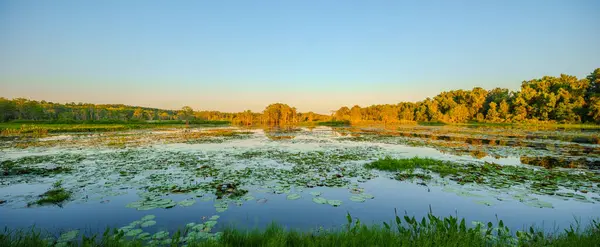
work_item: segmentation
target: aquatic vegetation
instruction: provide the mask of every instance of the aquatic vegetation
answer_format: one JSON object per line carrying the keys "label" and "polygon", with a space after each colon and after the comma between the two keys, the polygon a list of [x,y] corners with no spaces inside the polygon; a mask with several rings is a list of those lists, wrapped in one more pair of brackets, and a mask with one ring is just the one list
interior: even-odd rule
{"label": "aquatic vegetation", "polygon": [[56,182],[55,182],[50,190],[46,191],[44,194],[40,195],[41,198],[36,201],[35,204],[41,205],[46,204],[55,204],[59,205],[70,198],[72,193],[68,191],[63,188],[62,187],[62,181],[60,180]]}
{"label": "aquatic vegetation", "polygon": [[[594,143],[598,135],[594,131],[587,132],[571,130],[563,131],[538,129],[523,131],[523,129],[512,128],[457,126],[433,127],[401,126],[397,130],[356,128],[347,128],[343,131],[350,131],[351,135],[342,139],[362,142],[396,144],[420,147],[431,147],[443,152],[456,155],[467,155],[477,158],[482,158],[488,156],[498,157],[517,156],[526,156],[520,162],[527,164],[544,166],[550,164],[554,167],[575,168],[596,168],[600,159],[600,148]],[[591,140],[589,144],[580,140]]]}
{"label": "aquatic vegetation", "polygon": [[420,221],[413,217],[397,215],[392,221],[377,225],[368,226],[347,214],[347,224],[340,228],[305,231],[286,230],[284,227],[274,224],[263,230],[241,230],[230,227],[219,233],[213,234],[202,231],[214,226],[217,221],[208,221],[203,224],[191,223],[171,236],[168,231],[161,231],[151,235],[138,229],[126,232],[108,229],[100,236],[83,236],[80,242],[75,240],[80,232],[76,230],[65,233],[58,239],[44,235],[39,230],[21,231],[11,231],[7,229],[0,233],[0,245],[10,247],[39,246],[43,247],[58,244],[66,246],[132,246],[155,245],[220,246],[376,246],[533,246],[596,246],[600,241],[600,222],[594,221],[583,229],[576,225],[564,231],[553,234],[547,234],[531,227],[526,230],[512,233],[500,219],[496,224],[490,222],[486,223],[474,221],[471,226],[467,226],[465,219],[450,216],[445,218],[437,217],[430,213]]}
{"label": "aquatic vegetation", "polygon": [[[456,162],[438,160],[427,158],[394,159],[390,157],[388,157],[366,164],[365,167],[389,171],[399,171],[393,177],[399,180],[403,180],[411,178],[418,178],[424,180],[431,180],[433,176],[421,172],[430,172],[437,174],[442,179],[446,177],[460,185],[469,184],[473,184],[484,185],[494,189],[510,188],[519,185],[525,186],[534,193],[542,195],[554,195],[559,189],[570,189],[575,191],[579,191],[583,188],[598,191],[594,188],[600,181],[600,175],[590,172],[561,170],[555,169],[536,169],[520,166],[504,166],[490,163],[480,164],[476,164],[472,163],[464,164]],[[536,200],[521,201],[527,205],[541,208],[552,207],[551,204]],[[560,192],[560,196],[568,198],[574,198],[586,202],[594,203],[588,200],[584,195]],[[463,196],[472,196],[470,192],[462,192],[458,191],[456,195]],[[419,170],[421,173],[412,173]]]}
{"label": "aquatic vegetation", "polygon": [[197,202],[193,199],[185,199],[187,200],[180,201],[178,204],[181,206],[187,207],[190,206],[194,205]]}
{"label": "aquatic vegetation", "polygon": [[151,210],[158,208],[162,208],[166,209],[174,207],[177,205],[172,199],[164,198],[162,198],[158,196],[153,196],[155,197],[146,197],[142,199],[144,200],[133,202],[132,202],[126,205],[127,208],[135,208],[140,211],[144,211]]}
{"label": "aquatic vegetation", "polygon": [[60,235],[60,236],[57,240],[57,245],[64,245],[69,242],[73,241],[79,234],[79,230],[71,230]]}
{"label": "aquatic vegetation", "polygon": [[343,202],[340,200],[327,200],[327,203],[332,206],[336,207],[340,206]]}
{"label": "aquatic vegetation", "polygon": [[296,193],[292,194],[289,194],[287,197],[288,200],[296,200],[301,198],[301,195]]}
{"label": "aquatic vegetation", "polygon": [[353,195],[355,196],[351,196],[350,199],[351,201],[360,202],[365,202],[366,200],[367,199],[361,196]]}
{"label": "aquatic vegetation", "polygon": [[350,126],[350,121],[327,121],[323,122],[318,122],[317,125],[322,126],[338,127],[343,126]]}
{"label": "aquatic vegetation", "polygon": [[140,227],[144,228],[154,226],[156,223],[156,221],[150,220],[146,221],[145,221],[140,224]]}
{"label": "aquatic vegetation", "polygon": [[317,197],[323,194],[322,193],[322,192],[315,191],[312,191],[308,193],[312,195],[316,197]]}
{"label": "aquatic vegetation", "polygon": [[314,200],[312,201],[318,204],[324,204],[328,203],[328,200],[324,198],[320,197],[315,197],[311,200]]}
{"label": "aquatic vegetation", "polygon": [[[336,130],[325,127],[295,129],[272,134],[280,136],[297,136],[287,140],[270,140],[258,130],[249,131],[231,128],[220,130],[190,128],[113,132],[98,134],[72,134],[56,136],[50,133],[36,144],[27,138],[9,138],[0,140],[0,150],[8,154],[0,158],[1,169],[10,171],[8,176],[0,176],[0,190],[9,191],[15,186],[22,186],[29,194],[8,194],[0,200],[1,210],[11,210],[43,192],[48,184],[60,179],[65,181],[64,187],[73,195],[69,198],[73,203],[102,206],[108,203],[124,202],[128,208],[117,205],[127,212],[150,210],[161,219],[166,216],[187,214],[199,208],[208,208],[209,214],[220,213],[228,220],[240,210],[263,210],[267,208],[307,203],[316,210],[343,210],[355,207],[370,208],[390,200],[390,196],[378,188],[405,190],[408,186],[428,193],[414,192],[428,200],[443,187],[442,191],[453,193],[444,195],[457,201],[472,202],[474,208],[490,207],[494,210],[517,204],[530,206],[530,210],[563,210],[566,205],[588,203],[597,208],[600,192],[598,174],[577,163],[567,170],[554,165],[555,159],[541,158],[536,161],[529,159],[540,153],[530,153],[513,158],[505,166],[486,162],[494,159],[486,155],[484,161],[441,153],[417,143],[408,146],[402,145],[407,140],[422,137],[405,137],[394,128],[399,128],[408,133],[408,127],[396,126],[379,133],[377,129],[348,127]],[[120,228],[127,241],[142,240],[162,245],[176,235],[176,224],[186,225],[180,236],[186,243],[194,239],[204,240],[218,236],[212,232],[219,217],[199,216],[188,221],[165,224],[154,218],[142,218]],[[488,151],[484,144],[477,143],[481,138],[445,140],[442,133],[436,143],[437,147]],[[568,146],[547,141],[543,153],[558,156]],[[519,152],[510,151],[510,144],[495,140],[493,149],[506,149],[509,156]],[[564,156],[565,162],[580,159],[590,159],[574,152],[573,156]],[[110,140],[122,140],[123,148],[106,147]],[[423,151],[423,157],[407,159],[398,157],[411,154]],[[172,234],[153,238],[154,232],[168,229]],[[351,142],[348,137],[366,137],[365,143]],[[509,138],[517,139],[527,135],[515,130]],[[539,162],[539,167],[517,165],[519,161],[532,163]],[[588,144],[592,154],[596,152],[592,144],[575,143],[575,149]],[[429,127],[412,126],[426,131],[437,132]],[[19,149],[14,146],[21,144],[34,145]],[[564,205],[551,199],[569,200]],[[474,130],[472,135],[481,135],[482,131]],[[438,160],[430,157],[443,157],[448,160]],[[515,148],[526,150],[532,147],[526,146]],[[456,142],[445,146],[437,143]],[[18,172],[27,168],[30,173]],[[43,187],[43,191],[36,191],[36,187]],[[179,209],[162,210],[174,207]]]}

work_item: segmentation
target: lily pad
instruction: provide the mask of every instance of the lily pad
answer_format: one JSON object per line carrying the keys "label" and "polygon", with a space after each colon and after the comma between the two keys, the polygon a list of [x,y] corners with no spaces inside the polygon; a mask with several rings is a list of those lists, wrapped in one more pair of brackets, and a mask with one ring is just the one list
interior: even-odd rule
{"label": "lily pad", "polygon": [[141,229],[133,229],[129,231],[125,234],[125,236],[132,237],[136,236],[144,231]]}
{"label": "lily pad", "polygon": [[79,233],[79,230],[73,230],[62,234],[61,235],[58,240],[58,242],[67,242],[71,241],[76,238]]}
{"label": "lily pad", "polygon": [[134,228],[141,224],[143,222],[139,220],[136,221],[134,221],[129,224],[129,227],[130,225],[133,229]]}
{"label": "lily pad", "polygon": [[129,225],[127,226],[126,226],[119,228],[119,230],[125,232],[125,233],[133,229],[134,229],[134,227]]}
{"label": "lily pad", "polygon": [[181,201],[178,203],[180,206],[187,207],[194,205],[197,202],[193,199],[188,199],[186,200]]}
{"label": "lily pad", "polygon": [[312,191],[308,193],[316,197],[322,195],[322,192],[315,191]]}
{"label": "lily pad", "polygon": [[523,202],[524,204],[532,207],[543,208],[553,208],[553,206],[551,203],[538,200],[531,200]]}
{"label": "lily pad", "polygon": [[287,197],[288,200],[296,200],[301,198],[301,195],[296,193],[292,194],[289,194]]}
{"label": "lily pad", "polygon": [[158,222],[151,220],[143,222],[140,226],[143,228],[149,227],[154,225]]}
{"label": "lily pad", "polygon": [[192,226],[192,230],[197,231],[202,231],[205,227],[205,225],[203,224],[199,224],[195,225],[193,228]]}
{"label": "lily pad", "polygon": [[367,200],[364,197],[355,195],[356,196],[351,196],[350,199],[351,201],[360,202],[364,202]]}
{"label": "lily pad", "polygon": [[214,220],[211,220],[207,221],[203,224],[207,227],[211,227],[210,228],[214,227],[217,223],[218,222]]}
{"label": "lily pad", "polygon": [[136,237],[139,239],[146,240],[150,238],[151,234],[146,232],[140,234]]}
{"label": "lily pad", "polygon": [[327,203],[327,199],[320,197],[315,197],[313,198],[313,202],[314,202],[318,204],[325,204]]}
{"label": "lily pad", "polygon": [[157,208],[153,205],[143,205],[145,206],[138,207],[137,210],[141,211],[145,211],[154,209]]}
{"label": "lily pad", "polygon": [[214,220],[215,221],[219,219],[221,217],[218,215],[215,215],[211,216],[209,220]]}
{"label": "lily pad", "polygon": [[337,207],[341,205],[342,203],[342,201],[340,200],[327,200],[327,203],[335,207]]}
{"label": "lily pad", "polygon": [[373,195],[365,193],[362,194],[358,196],[362,196],[360,197],[367,199],[374,199],[375,197]]}
{"label": "lily pad", "polygon": [[156,216],[154,215],[147,215],[141,218],[142,221],[147,221],[154,220]]}
{"label": "lily pad", "polygon": [[166,231],[162,231],[155,233],[152,237],[152,239],[163,239],[168,237],[169,235],[170,234]]}

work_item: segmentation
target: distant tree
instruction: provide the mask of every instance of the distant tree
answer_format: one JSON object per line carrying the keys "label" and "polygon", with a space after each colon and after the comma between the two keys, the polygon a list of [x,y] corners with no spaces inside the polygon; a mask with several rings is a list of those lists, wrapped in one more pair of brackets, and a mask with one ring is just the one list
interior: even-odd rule
{"label": "distant tree", "polygon": [[495,102],[491,102],[489,105],[489,108],[486,116],[486,120],[490,122],[497,122],[499,119],[500,114],[497,111],[497,106]]}
{"label": "distant tree", "polygon": [[342,107],[336,111],[334,116],[335,118],[335,120],[342,121],[347,120],[345,121],[350,120],[350,110],[348,107],[344,106]]}
{"label": "distant tree", "polygon": [[596,123],[600,123],[600,97],[592,97],[591,100],[589,108],[590,109],[588,114]]}
{"label": "distant tree", "polygon": [[143,109],[139,108],[135,109],[135,110],[133,114],[133,118],[139,120],[143,119],[144,117],[144,113]]}
{"label": "distant tree", "polygon": [[350,111],[350,120],[352,124],[358,123],[362,121],[362,117],[361,108],[357,105],[356,105],[352,107]]}
{"label": "distant tree", "polygon": [[263,112],[263,122],[269,125],[285,125],[292,124],[296,123],[297,118],[296,109],[289,106],[285,104],[279,103],[268,105]]}
{"label": "distant tree", "polygon": [[383,108],[382,116],[382,120],[384,124],[392,123],[397,121],[398,119],[398,110],[393,106],[389,105],[385,105]]}
{"label": "distant tree", "polygon": [[192,108],[188,106],[184,106],[177,114],[180,120],[185,120],[187,125],[188,123],[189,125],[189,120],[191,120],[194,116],[194,112]]}

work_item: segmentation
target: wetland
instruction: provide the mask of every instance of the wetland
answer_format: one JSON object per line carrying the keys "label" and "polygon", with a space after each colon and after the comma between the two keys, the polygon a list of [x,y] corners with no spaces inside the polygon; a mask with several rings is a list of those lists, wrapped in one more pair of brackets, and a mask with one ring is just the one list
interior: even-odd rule
{"label": "wetland", "polygon": [[217,238],[230,229],[269,229],[273,221],[289,230],[304,232],[341,228],[347,225],[349,215],[367,226],[375,226],[401,215],[419,218],[430,215],[465,218],[469,228],[502,219],[502,227],[513,233],[526,231],[531,226],[545,233],[561,232],[577,221],[584,227],[600,217],[599,132],[592,129],[495,126],[344,126],[340,127],[314,126],[275,128],[210,127],[193,125],[186,127],[135,128],[106,131],[64,131],[39,134],[5,133],[0,140],[0,212],[1,224],[12,229],[25,229],[34,226],[56,237],[53,243],[66,243],[84,235],[101,234],[106,228],[117,229],[124,239],[134,239],[157,245],[166,244],[176,233],[182,243]]}

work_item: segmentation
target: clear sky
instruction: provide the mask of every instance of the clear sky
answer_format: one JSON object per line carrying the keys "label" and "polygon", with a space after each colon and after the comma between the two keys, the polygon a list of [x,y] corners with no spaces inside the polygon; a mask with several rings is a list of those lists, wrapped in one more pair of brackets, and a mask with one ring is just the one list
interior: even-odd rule
{"label": "clear sky", "polygon": [[322,1],[262,1],[131,1],[52,1],[0,0],[0,97],[19,97],[60,102],[119,103],[173,109],[188,105],[194,108],[226,111],[261,110],[269,103],[280,102],[296,106],[299,110],[326,113],[343,105],[366,105],[420,100],[445,90],[502,87],[517,89],[524,80],[563,73],[583,77],[600,65],[600,0],[573,0],[423,1]]}

